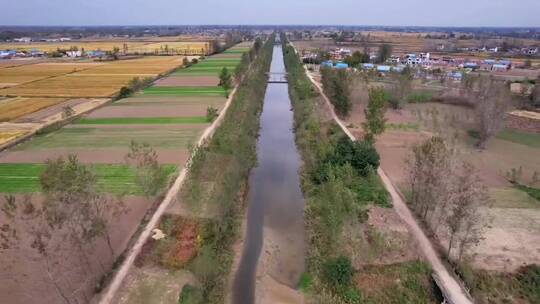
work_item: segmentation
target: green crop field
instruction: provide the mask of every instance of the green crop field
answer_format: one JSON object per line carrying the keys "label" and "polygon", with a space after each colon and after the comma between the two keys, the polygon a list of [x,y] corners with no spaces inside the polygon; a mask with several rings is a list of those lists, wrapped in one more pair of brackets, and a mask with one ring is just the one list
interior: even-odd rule
{"label": "green crop field", "polygon": [[198,63],[211,62],[220,62],[225,63],[234,62],[239,63],[241,60],[240,56],[237,58],[213,58],[211,57],[204,60]]}
{"label": "green crop field", "polygon": [[233,68],[237,66],[240,62],[241,61],[225,61],[227,62],[221,61],[203,61],[189,68],[211,67],[222,67]]}
{"label": "green crop field", "polygon": [[162,125],[155,127],[149,128],[145,126],[138,127],[134,126],[128,128],[121,125],[105,128],[87,126],[82,125],[75,127],[63,128],[50,134],[37,136],[32,140],[18,146],[13,150],[39,150],[55,148],[86,148],[91,149],[128,148],[132,140],[147,143],[156,149],[163,148],[186,148],[195,142],[205,128],[204,123],[199,126],[183,126],[180,128],[174,125]]}
{"label": "green crop field", "polygon": [[127,117],[119,117],[117,118],[84,118],[77,121],[76,124],[87,125],[98,125],[107,124],[111,125],[124,124],[186,124],[207,123],[206,117],[145,117],[141,118]]}
{"label": "green crop field", "polygon": [[[0,164],[0,192],[5,193],[25,193],[40,192],[40,186],[39,177],[45,168],[46,164],[29,164],[21,163],[19,164]],[[91,165],[92,171],[96,174],[100,190],[107,193],[131,195],[141,195],[142,193],[140,189],[135,182],[136,171],[133,168],[125,165],[114,165],[97,164]],[[169,176],[176,171],[176,166],[172,165],[163,165]]]}
{"label": "green crop field", "polygon": [[249,51],[249,48],[233,48],[226,50],[222,53],[227,54],[241,54],[245,52]]}
{"label": "green crop field", "polygon": [[215,86],[211,87],[151,87],[144,90],[144,95],[151,96],[226,96],[226,92],[220,87]]}

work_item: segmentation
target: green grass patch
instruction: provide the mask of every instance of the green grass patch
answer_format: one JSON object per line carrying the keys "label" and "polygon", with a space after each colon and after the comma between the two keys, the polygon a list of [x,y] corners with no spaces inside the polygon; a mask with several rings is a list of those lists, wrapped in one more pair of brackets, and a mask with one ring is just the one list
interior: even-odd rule
{"label": "green grass patch", "polygon": [[220,87],[215,86],[211,87],[151,87],[144,90],[143,94],[147,96],[226,96],[226,92]]}
{"label": "green grass patch", "polygon": [[[5,193],[32,193],[41,191],[39,177],[46,168],[46,164],[27,164],[22,163],[18,164],[0,164],[0,192]],[[97,177],[99,189],[105,193],[132,195],[143,195],[142,191],[135,182],[136,171],[130,166],[119,164],[95,164],[90,166]],[[176,165],[163,165],[169,176],[176,172]]]}
{"label": "green grass patch", "polygon": [[477,303],[507,304],[508,303],[540,303],[540,265],[530,265],[521,267],[517,271],[510,273],[493,272],[479,269],[474,269],[469,265],[462,263],[458,269],[459,273],[469,287],[471,287],[471,293]]}
{"label": "green grass patch", "polygon": [[385,127],[389,130],[394,130],[413,131],[417,131],[420,129],[420,125],[417,123],[398,123],[400,124],[387,123]]}
{"label": "green grass patch", "polygon": [[518,184],[514,186],[516,187],[516,188],[526,193],[531,197],[533,198],[538,202],[540,202],[540,189],[523,185]]}
{"label": "green grass patch", "polygon": [[505,129],[497,135],[498,138],[509,141],[515,143],[529,146],[535,148],[540,148],[540,134],[536,133],[519,131],[510,129]]}
{"label": "green grass patch", "polygon": [[241,54],[249,51],[249,48],[232,48],[228,49],[221,53],[226,54]]}
{"label": "green grass patch", "polygon": [[189,68],[213,67],[226,67],[229,69],[235,69],[233,68],[241,62],[239,61],[221,61],[216,60],[212,61],[203,61]]}
{"label": "green grass patch", "polygon": [[55,132],[49,134],[36,136],[33,139],[15,147],[14,151],[29,150],[38,150],[55,148],[86,149],[95,149],[128,148],[132,140],[147,143],[156,149],[165,148],[178,148],[185,149],[195,142],[204,129],[205,125],[201,124],[192,126],[179,127],[174,125],[163,125],[158,128],[134,127],[128,128],[120,125],[107,128],[100,128],[96,125],[78,125],[75,127],[63,128]]}
{"label": "green grass patch", "polygon": [[429,91],[418,91],[410,94],[406,97],[406,101],[409,103],[423,103],[430,102],[433,98],[433,92]]}
{"label": "green grass patch", "polygon": [[148,117],[139,118],[129,117],[107,118],[84,118],[77,120],[76,124],[91,125],[103,125],[132,124],[188,124],[207,123],[206,117]]}
{"label": "green grass patch", "polygon": [[397,264],[377,266],[369,266],[365,268],[358,274],[359,278],[368,277],[367,283],[365,280],[359,280],[368,284],[368,286],[360,285],[361,290],[367,289],[369,292],[363,292],[364,298],[364,303],[439,303],[434,296],[434,287],[431,282],[431,270],[426,262],[418,261],[413,261]]}
{"label": "green grass patch", "polygon": [[493,207],[502,208],[536,208],[540,207],[539,203],[533,196],[536,190],[536,196],[540,190],[524,186],[518,185],[513,187],[495,188],[490,188],[489,191],[490,196],[493,200]]}

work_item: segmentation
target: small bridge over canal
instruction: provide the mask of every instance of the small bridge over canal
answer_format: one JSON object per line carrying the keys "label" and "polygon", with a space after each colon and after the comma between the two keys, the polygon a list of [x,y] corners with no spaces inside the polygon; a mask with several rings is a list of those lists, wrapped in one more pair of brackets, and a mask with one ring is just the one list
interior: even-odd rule
{"label": "small bridge over canal", "polygon": [[268,79],[268,83],[288,83],[287,74],[288,73],[273,73],[269,72],[271,73],[267,73]]}

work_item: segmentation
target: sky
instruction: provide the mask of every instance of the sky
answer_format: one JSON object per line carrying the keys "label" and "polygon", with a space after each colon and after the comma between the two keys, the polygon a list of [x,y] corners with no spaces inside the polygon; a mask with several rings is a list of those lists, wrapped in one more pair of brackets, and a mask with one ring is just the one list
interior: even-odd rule
{"label": "sky", "polygon": [[217,24],[221,25],[238,24],[249,24],[366,25],[451,26],[509,26],[540,27],[540,0],[333,0],[153,0],[0,0],[0,25],[158,25]]}

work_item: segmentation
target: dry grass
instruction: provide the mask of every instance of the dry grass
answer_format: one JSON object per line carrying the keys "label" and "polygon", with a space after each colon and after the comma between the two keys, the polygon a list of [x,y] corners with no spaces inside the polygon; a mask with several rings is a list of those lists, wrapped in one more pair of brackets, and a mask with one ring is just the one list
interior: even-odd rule
{"label": "dry grass", "polygon": [[0,131],[0,144],[3,144],[8,142],[27,133],[28,133],[28,131],[18,130],[13,130],[9,131],[3,130],[4,131]]}
{"label": "dry grass", "polygon": [[122,75],[127,74],[137,76],[137,75],[144,76],[155,76],[182,65],[183,56],[155,56],[151,57],[147,57],[129,60],[123,60],[110,62],[95,68],[78,73],[76,74],[85,75],[97,74],[107,76],[107,74],[115,75],[122,74]]}
{"label": "dry grass", "polygon": [[[5,83],[19,81],[16,75],[22,75],[23,80],[29,81],[47,77],[49,78],[39,80],[14,86],[0,90],[0,95],[5,95],[31,97],[109,97],[115,94],[120,88],[128,83],[133,77],[154,77],[159,74],[167,72],[181,65],[183,56],[156,57],[158,56],[100,63],[49,63],[32,65],[0,70],[0,83],[5,82],[1,79],[2,71],[19,69],[19,72],[12,73],[11,78],[6,78]],[[82,72],[74,72],[75,69]]]}
{"label": "dry grass", "polygon": [[100,65],[95,63],[40,63],[0,69],[0,83],[16,84],[20,84],[50,77],[63,75],[69,73],[78,72]]}
{"label": "dry grass", "polygon": [[[127,48],[127,53],[132,54],[137,52],[142,53],[147,53],[159,51],[167,45],[170,51],[177,51],[182,53],[186,50],[194,50],[204,55],[208,50],[209,46],[209,42],[200,42],[196,41],[192,42],[182,41],[152,42],[146,42],[140,41],[136,42],[132,41],[103,41],[99,42],[79,41],[73,41],[69,42],[58,42],[22,43],[0,43],[0,49],[11,49],[29,51],[35,49],[46,52],[52,52],[58,49],[69,49],[73,47],[87,51],[93,51],[97,50],[106,51],[112,51],[115,47],[123,51],[125,45]],[[201,49],[205,51],[201,53]]]}
{"label": "dry grass", "polygon": [[29,97],[108,97],[114,94],[123,86],[125,86],[135,75],[109,75],[105,76],[87,75],[73,74],[42,80],[6,89],[0,90],[0,95],[4,94]]}
{"label": "dry grass", "polygon": [[0,122],[8,121],[13,120],[20,117],[37,111],[42,109],[65,101],[65,99],[61,98],[31,98],[17,97],[15,98],[10,98],[0,101]]}

